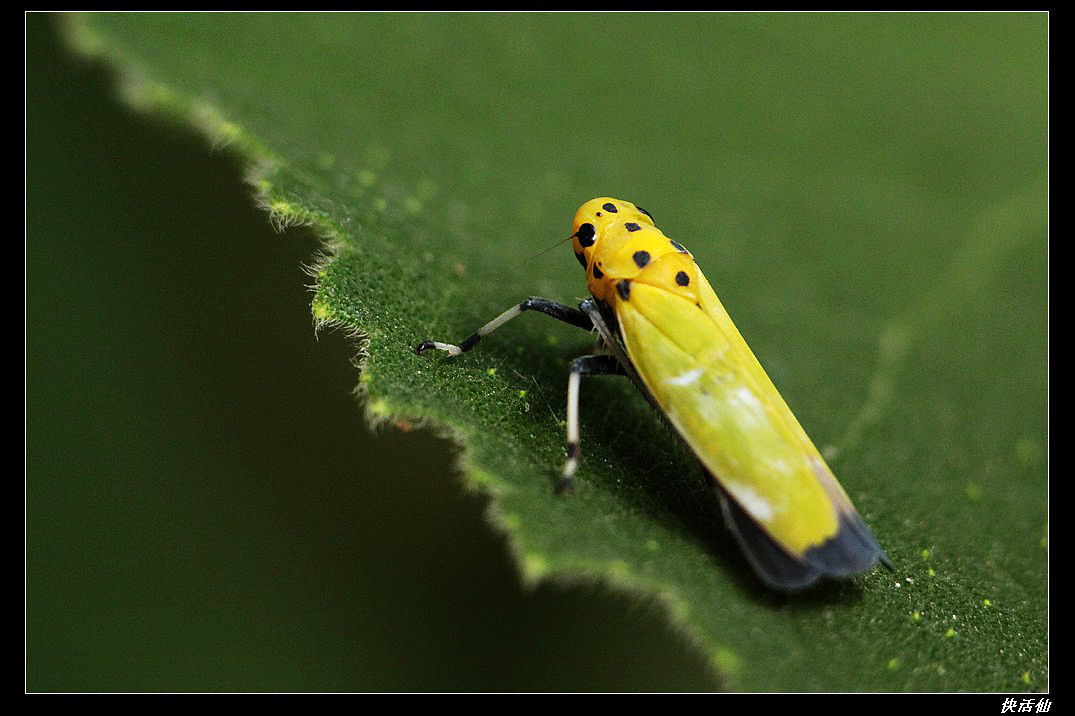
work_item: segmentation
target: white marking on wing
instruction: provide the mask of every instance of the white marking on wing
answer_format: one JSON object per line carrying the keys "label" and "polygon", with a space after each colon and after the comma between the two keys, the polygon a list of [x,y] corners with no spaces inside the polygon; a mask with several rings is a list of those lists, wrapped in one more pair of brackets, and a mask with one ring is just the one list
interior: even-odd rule
{"label": "white marking on wing", "polygon": [[740,387],[735,392],[737,399],[745,405],[754,410],[758,410],[762,408],[762,404],[752,391],[745,387]]}
{"label": "white marking on wing", "polygon": [[736,499],[753,518],[763,521],[766,521],[772,518],[775,512],[774,508],[768,500],[748,486],[737,484],[727,486],[729,490]]}
{"label": "white marking on wing", "polygon": [[729,397],[730,403],[733,405],[741,425],[752,429],[766,423],[764,406],[754,393],[748,387],[740,386],[732,391]]}
{"label": "white marking on wing", "polygon": [[704,371],[701,369],[696,369],[687,371],[675,377],[667,378],[665,382],[672,385],[681,386],[686,386],[694,383],[702,376]]}

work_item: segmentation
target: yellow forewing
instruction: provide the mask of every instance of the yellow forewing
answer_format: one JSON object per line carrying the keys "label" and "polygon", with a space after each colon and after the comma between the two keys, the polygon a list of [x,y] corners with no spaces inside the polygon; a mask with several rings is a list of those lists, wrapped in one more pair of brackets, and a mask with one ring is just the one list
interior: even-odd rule
{"label": "yellow forewing", "polygon": [[663,412],[726,491],[780,544],[797,556],[837,534],[840,513],[853,513],[853,508],[816,449],[741,336],[702,273],[689,258],[683,264],[690,272],[690,286],[696,302],[665,288],[664,277],[646,275],[663,269],[653,265],[631,282],[628,299],[614,302],[626,350],[638,373]]}

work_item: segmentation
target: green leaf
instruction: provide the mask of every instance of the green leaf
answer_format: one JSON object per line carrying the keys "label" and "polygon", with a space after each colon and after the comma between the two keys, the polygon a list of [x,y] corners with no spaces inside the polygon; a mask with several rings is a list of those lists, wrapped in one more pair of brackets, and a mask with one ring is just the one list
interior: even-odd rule
{"label": "green leaf", "polygon": [[[72,18],[67,33],[77,48],[112,60],[129,103],[197,127],[245,161],[258,197],[279,227],[309,223],[327,240],[316,268],[315,322],[362,336],[361,392],[370,417],[428,424],[458,440],[467,483],[493,496],[491,520],[508,534],[524,578],[598,579],[658,602],[734,688],[753,690],[1046,690],[1046,627],[1046,36],[1046,15],[175,15],[121,14]],[[896,575],[881,571],[791,598],[766,591],[747,568],[687,452],[626,382],[597,378],[583,385],[583,458],[576,495],[558,498],[551,490],[562,462],[565,364],[592,344],[592,338],[542,317],[522,317],[458,360],[418,358],[412,348],[421,339],[457,340],[521,297],[538,294],[572,303],[586,290],[568,248],[537,254],[568,233],[571,215],[584,200],[606,194],[638,202],[696,256],[744,334],[897,565]]]}

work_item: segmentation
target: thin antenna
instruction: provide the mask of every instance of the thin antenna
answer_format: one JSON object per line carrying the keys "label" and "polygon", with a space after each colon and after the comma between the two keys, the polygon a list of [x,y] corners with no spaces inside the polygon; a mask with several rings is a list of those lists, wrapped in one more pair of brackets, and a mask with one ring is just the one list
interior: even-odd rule
{"label": "thin antenna", "polygon": [[514,269],[519,267],[536,259],[554,249],[562,244],[575,238],[578,232],[569,236],[562,240],[558,241],[552,245],[528,258],[512,267]]}

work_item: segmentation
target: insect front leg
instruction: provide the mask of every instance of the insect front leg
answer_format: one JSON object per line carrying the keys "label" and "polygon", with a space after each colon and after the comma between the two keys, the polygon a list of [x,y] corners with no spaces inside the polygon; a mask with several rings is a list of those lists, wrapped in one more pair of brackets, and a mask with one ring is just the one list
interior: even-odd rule
{"label": "insect front leg", "polygon": [[422,341],[415,349],[419,355],[431,349],[446,351],[450,356],[457,356],[470,350],[480,342],[482,338],[491,333],[508,321],[528,310],[536,311],[587,330],[592,330],[594,326],[589,316],[581,310],[542,297],[531,297],[508,309],[457,344],[446,343],[430,340]]}
{"label": "insect front leg", "polygon": [[564,466],[562,476],[556,488],[557,493],[571,492],[574,488],[574,474],[579,463],[580,455],[578,408],[580,383],[582,375],[598,375],[607,374],[626,375],[624,368],[612,354],[597,354],[577,358],[571,363],[568,386],[567,409],[567,460]]}

